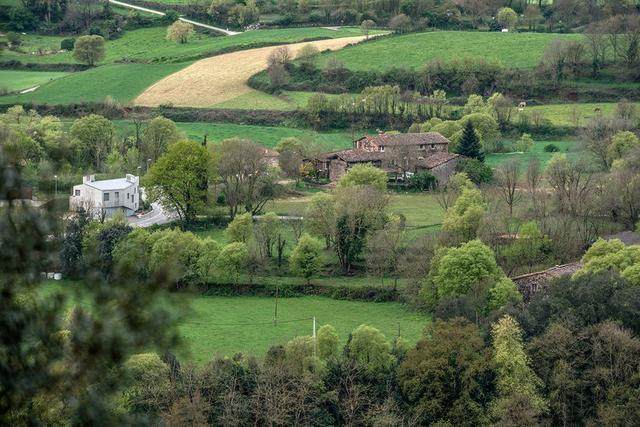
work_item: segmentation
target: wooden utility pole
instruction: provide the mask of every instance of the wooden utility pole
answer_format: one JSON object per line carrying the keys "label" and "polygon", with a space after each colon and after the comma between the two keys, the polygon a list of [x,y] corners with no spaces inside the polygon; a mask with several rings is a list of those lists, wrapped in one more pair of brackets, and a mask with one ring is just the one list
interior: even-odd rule
{"label": "wooden utility pole", "polygon": [[317,317],[313,316],[313,330],[312,334],[313,340],[313,356],[316,357],[317,352],[317,348],[316,329],[316,318]]}
{"label": "wooden utility pole", "polygon": [[276,284],[275,299],[274,318],[274,326],[277,325],[278,306],[278,296],[279,288],[277,282]]}

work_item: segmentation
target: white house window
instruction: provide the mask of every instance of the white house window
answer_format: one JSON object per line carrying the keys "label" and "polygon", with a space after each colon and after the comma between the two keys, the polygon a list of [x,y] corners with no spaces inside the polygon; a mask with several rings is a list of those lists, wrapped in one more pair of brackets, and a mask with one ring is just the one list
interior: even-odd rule
{"label": "white house window", "polygon": [[385,147],[381,145],[380,147],[379,147],[381,152],[384,152],[385,151]]}
{"label": "white house window", "polygon": [[81,193],[79,189],[78,191],[76,188],[75,192],[75,196],[80,196]]}
{"label": "white house window", "polygon": [[109,193],[105,192],[104,194],[103,192],[103,201],[109,201]]}
{"label": "white house window", "polygon": [[119,192],[115,192],[115,199],[118,200],[119,200]]}
{"label": "white house window", "polygon": [[431,144],[430,147],[433,151],[434,150],[436,146],[434,145],[436,144]]}
{"label": "white house window", "polygon": [[426,145],[422,144],[419,146],[420,150],[422,150],[426,149]]}

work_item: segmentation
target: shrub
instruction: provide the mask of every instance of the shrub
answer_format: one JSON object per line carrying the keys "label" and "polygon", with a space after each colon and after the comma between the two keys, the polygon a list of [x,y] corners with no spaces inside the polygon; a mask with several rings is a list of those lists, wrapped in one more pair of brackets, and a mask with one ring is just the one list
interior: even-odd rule
{"label": "shrub", "polygon": [[20,34],[16,32],[9,32],[7,35],[7,39],[8,41],[11,45],[11,47],[16,47],[20,46],[22,42]]}
{"label": "shrub", "polygon": [[553,153],[554,152],[559,152],[560,150],[560,148],[556,145],[551,143],[544,146],[544,151],[547,152]]}
{"label": "shrub", "polygon": [[309,61],[310,60],[317,55],[318,55],[319,51],[317,47],[316,47],[312,44],[306,44],[299,50],[296,56],[296,59]]}
{"label": "shrub", "polygon": [[162,22],[168,24],[172,24],[178,20],[179,18],[179,13],[176,11],[172,9],[167,9],[169,10],[165,10],[165,15],[161,18]]}
{"label": "shrub", "polygon": [[357,164],[348,170],[340,179],[338,183],[338,187],[365,186],[370,186],[380,191],[384,191],[386,189],[387,181],[387,175],[385,171],[369,164]]}
{"label": "shrub", "polygon": [[66,38],[61,41],[60,46],[61,50],[72,51],[74,48],[76,39],[74,38]]}
{"label": "shrub", "polygon": [[232,281],[237,284],[241,273],[245,271],[247,266],[247,260],[249,255],[246,243],[236,242],[228,244],[222,248],[216,260],[216,266],[221,276],[226,279]]}
{"label": "shrub", "polygon": [[322,243],[318,240],[305,233],[302,235],[292,253],[290,259],[291,269],[294,274],[304,277],[308,284],[311,277],[319,271],[321,266],[321,259]]}
{"label": "shrub", "polygon": [[73,57],[77,60],[86,64],[92,66],[104,58],[105,54],[105,41],[103,37],[98,35],[89,35],[87,36],[83,36],[78,38],[74,45]]}
{"label": "shrub", "polygon": [[473,183],[478,184],[490,182],[493,178],[493,170],[488,166],[476,159],[470,158],[464,158],[459,160],[456,166],[456,171],[465,173]]}
{"label": "shrub", "polygon": [[189,23],[181,21],[176,21],[167,28],[166,40],[174,41],[180,44],[184,44],[188,42],[189,37],[193,36],[194,30],[194,26]]}
{"label": "shrub", "polygon": [[429,172],[423,171],[425,172],[419,172],[410,177],[409,182],[409,188],[419,191],[426,191],[434,189],[437,185],[437,178]]}
{"label": "shrub", "polygon": [[238,215],[230,222],[225,231],[226,235],[230,242],[239,242],[246,243],[253,235],[253,221],[251,213],[243,213],[245,214]]}

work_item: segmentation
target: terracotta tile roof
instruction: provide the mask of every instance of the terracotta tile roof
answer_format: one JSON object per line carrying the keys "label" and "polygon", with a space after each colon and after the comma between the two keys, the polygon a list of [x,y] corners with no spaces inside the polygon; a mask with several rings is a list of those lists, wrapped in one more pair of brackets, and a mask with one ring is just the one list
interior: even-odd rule
{"label": "terracotta tile roof", "polygon": [[550,281],[556,278],[567,275],[571,275],[581,268],[583,266],[579,261],[567,264],[554,266],[546,270],[522,275],[511,278],[516,285],[523,296],[525,301],[529,301],[533,294],[546,288]]}
{"label": "terracotta tile roof", "polygon": [[428,169],[431,169],[441,165],[461,156],[459,154],[447,152],[434,152],[423,158],[418,161],[418,164]]}
{"label": "terracotta tile roof", "polygon": [[[361,162],[367,162],[382,161],[391,157],[389,153],[377,151],[370,151],[358,149],[349,149],[340,151],[328,153],[326,153],[320,156],[320,160],[340,159],[348,163]],[[428,169],[431,169],[441,165],[461,156],[458,154],[446,152],[434,152],[432,153],[424,153],[428,155],[417,161],[418,165]]]}
{"label": "terracotta tile roof", "polygon": [[394,145],[409,145],[432,144],[449,144],[450,141],[438,132],[427,132],[423,133],[382,134],[371,136],[367,135],[357,141],[366,140],[373,143],[391,146]]}
{"label": "terracotta tile roof", "polygon": [[375,161],[383,159],[385,153],[377,151],[370,151],[358,149],[348,149],[344,150],[335,152],[327,153],[321,156],[322,158],[327,160],[329,159],[338,158],[343,160],[347,162],[368,162]]}

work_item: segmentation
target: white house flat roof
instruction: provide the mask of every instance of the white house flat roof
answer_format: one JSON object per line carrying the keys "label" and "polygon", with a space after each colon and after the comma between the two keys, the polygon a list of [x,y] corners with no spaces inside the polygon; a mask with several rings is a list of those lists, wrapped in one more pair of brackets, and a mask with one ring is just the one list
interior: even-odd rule
{"label": "white house flat roof", "polygon": [[135,184],[125,178],[119,178],[117,179],[104,180],[87,182],[85,184],[92,187],[102,191],[120,190],[125,189]]}

